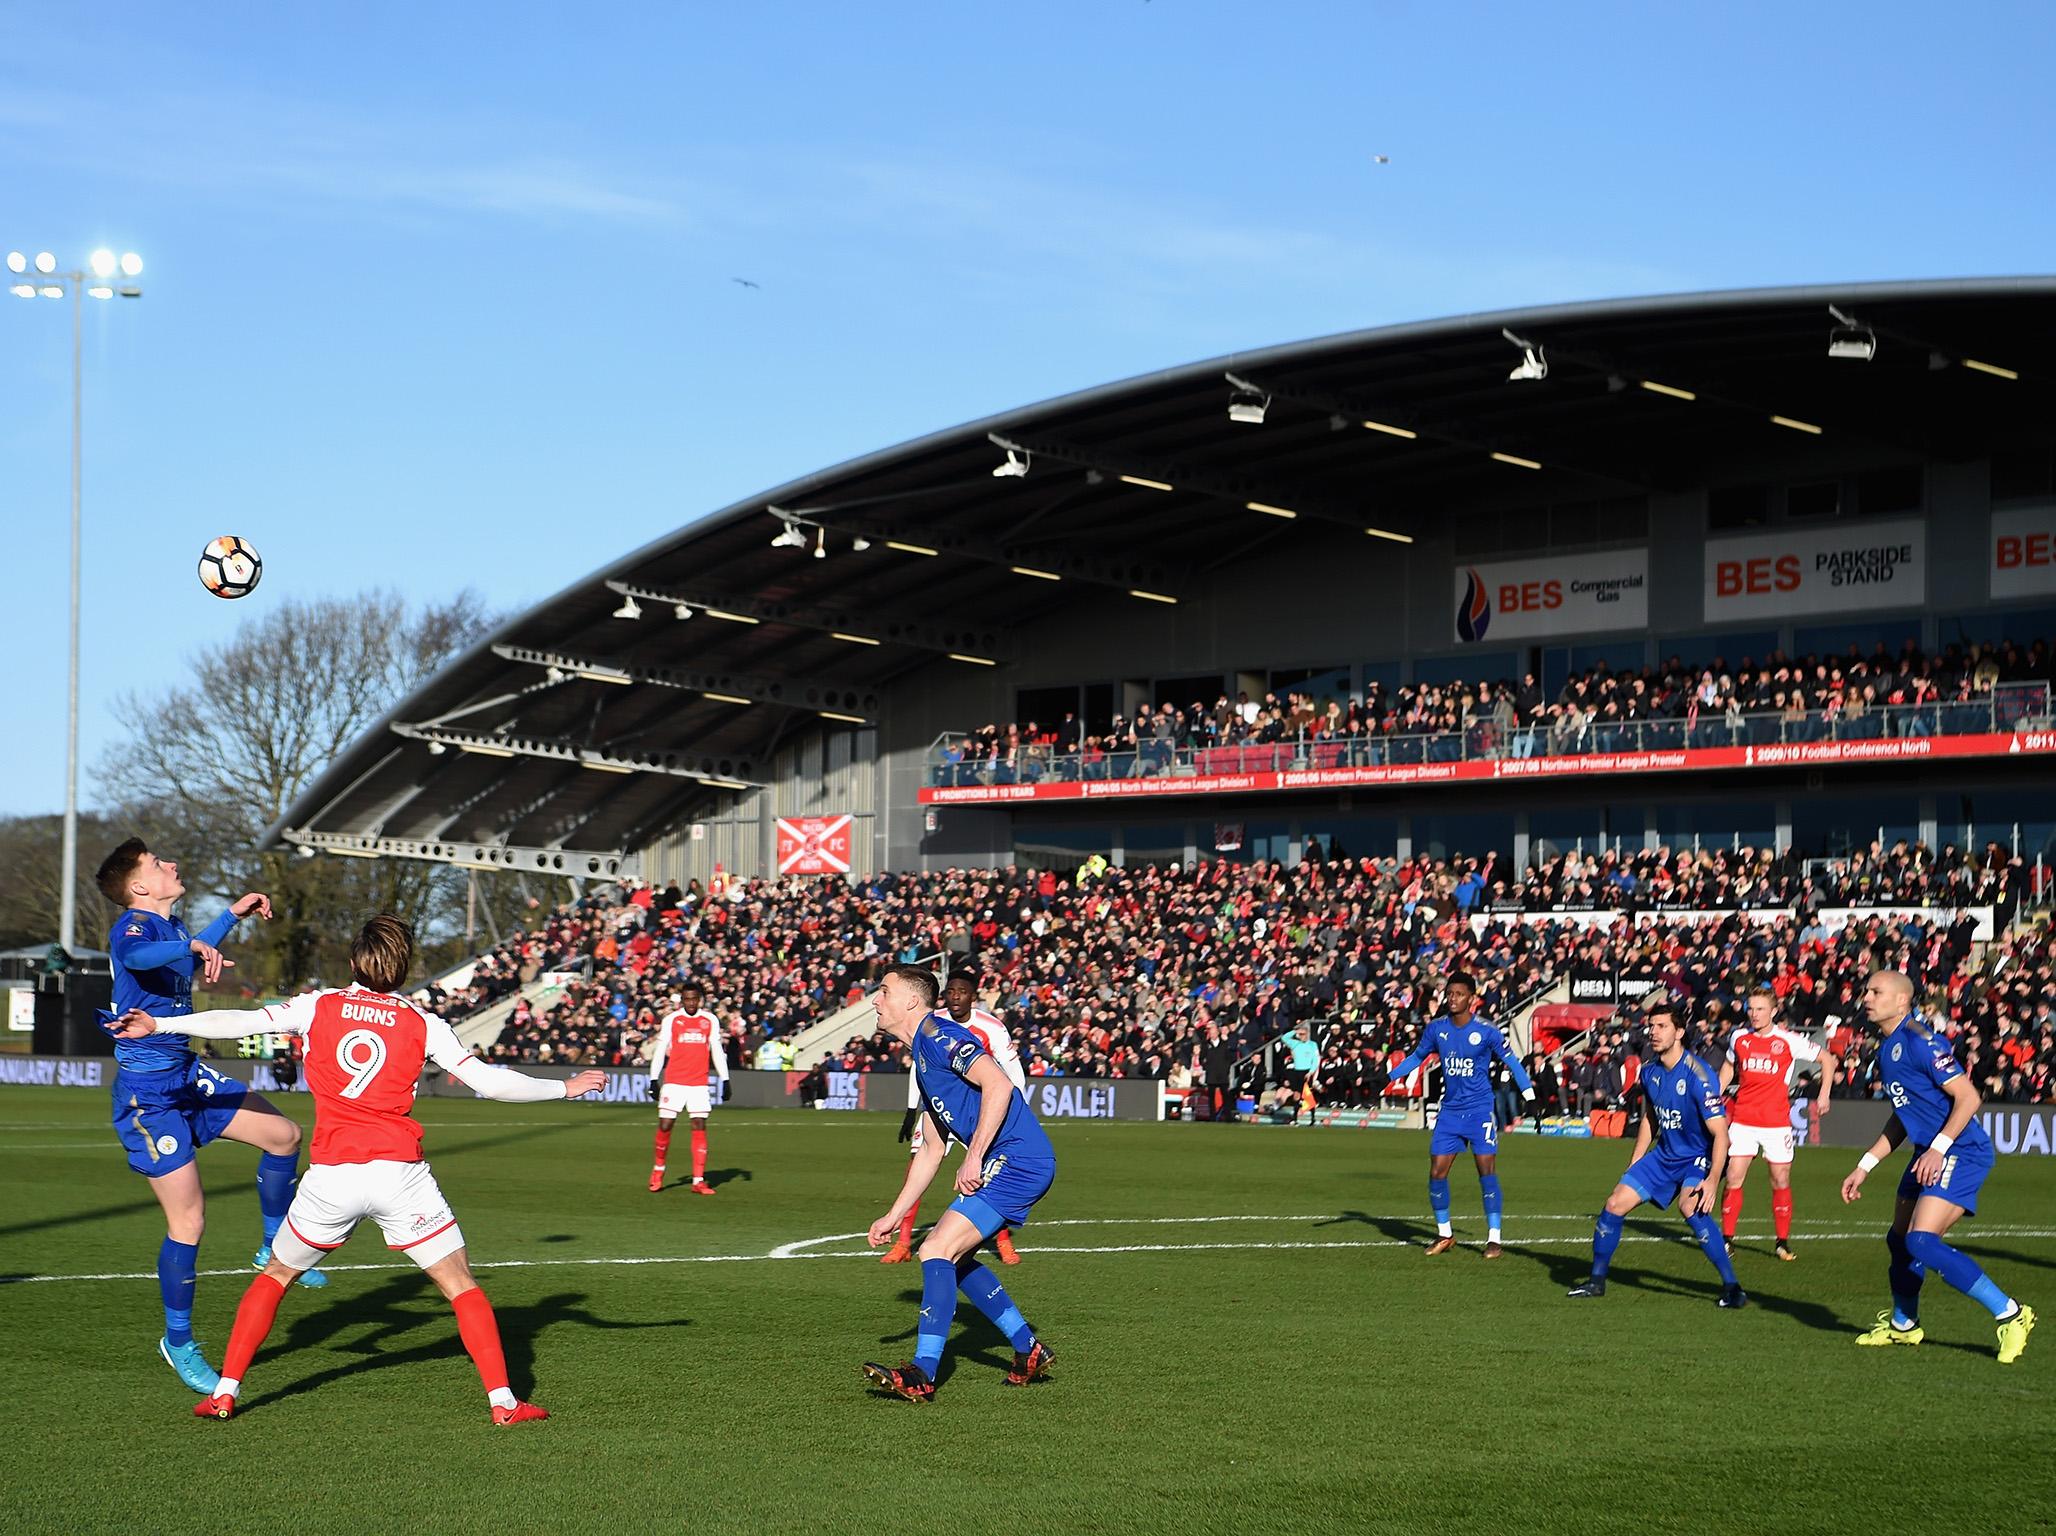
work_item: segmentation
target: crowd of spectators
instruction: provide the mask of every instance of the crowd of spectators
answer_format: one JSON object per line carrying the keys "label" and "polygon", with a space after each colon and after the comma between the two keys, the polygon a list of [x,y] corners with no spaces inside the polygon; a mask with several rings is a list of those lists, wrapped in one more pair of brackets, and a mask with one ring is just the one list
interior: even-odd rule
{"label": "crowd of spectators", "polygon": [[[2045,712],[2053,665],[2048,643],[1951,644],[1931,656],[1910,642],[1895,654],[1880,644],[1867,654],[1854,645],[1842,656],[1772,654],[1694,668],[1674,657],[1657,667],[1616,671],[1602,663],[1571,676],[1551,698],[1530,672],[1517,679],[1368,686],[1362,694],[1341,698],[1300,691],[1137,707],[1137,714],[1093,722],[1068,712],[1060,720],[991,724],[941,743],[931,774],[939,784],[1035,782],[1044,779],[1145,777],[1177,770],[1219,771],[1290,765],[1303,759],[1316,767],[1569,755],[1598,752],[2005,731],[2021,713]],[[2004,685],[2039,685],[2027,695]]]}
{"label": "crowd of spectators", "polygon": [[[703,983],[735,1066],[788,1067],[798,1032],[866,994],[889,964],[945,956],[979,975],[984,1003],[1008,1022],[1031,1074],[1163,1078],[1175,1086],[1202,1085],[1225,1069],[1244,1087],[1265,1071],[1266,1045],[1305,1020],[1320,1043],[1319,1081],[1334,1101],[1380,1096],[1383,1072],[1440,1006],[1441,976],[1458,967],[1479,979],[1481,1013],[1501,1019],[1564,978],[1601,977],[1623,997],[1664,988],[1717,1043],[1752,985],[1776,989],[1795,1028],[1863,1033],[1855,996],[1870,969],[1896,967],[1915,977],[1933,1014],[2005,1093],[2047,1096],[2056,1052],[2056,991],[2045,933],[2009,934],[1980,962],[1973,959],[1970,921],[1870,917],[1831,929],[1819,910],[1846,897],[1954,905],[2020,890],[2018,861],[1995,846],[1975,855],[1895,845],[1816,867],[1746,849],[1707,853],[1673,850],[1549,862],[1508,883],[1495,860],[1311,858],[1293,867],[1266,861],[1113,868],[1080,877],[1011,868],[829,879],[742,880],[716,891],[607,885],[483,957],[464,991],[430,999],[454,1018],[548,972],[555,986],[519,1003],[491,1049],[494,1059],[632,1067],[685,976]],[[1607,1107],[1621,1095],[1632,1030],[1625,1024],[1599,1031],[1548,1070],[1557,1108]],[[1596,927],[1545,911],[1589,886],[1596,899],[1668,887],[1680,902]],[[860,1027],[833,1052],[831,1067],[863,1071],[901,1065],[898,1046]],[[1852,1053],[1850,1091],[1865,1091],[1859,1051]],[[1483,897],[1504,890],[1504,911]]]}

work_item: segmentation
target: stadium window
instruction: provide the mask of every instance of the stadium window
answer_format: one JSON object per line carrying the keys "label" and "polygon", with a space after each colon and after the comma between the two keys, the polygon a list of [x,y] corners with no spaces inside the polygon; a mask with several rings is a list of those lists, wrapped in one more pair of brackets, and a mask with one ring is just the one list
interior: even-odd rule
{"label": "stadium window", "polygon": [[1795,800],[1792,809],[1793,850],[1802,857],[1842,857],[1867,848],[1880,837],[1888,850],[1896,841],[1916,842],[1919,830],[1918,797],[1911,793],[1889,796],[1852,796],[1838,793],[1814,795]]}
{"label": "stadium window", "polygon": [[1958,616],[1945,617],[1938,620],[1938,637],[1943,646],[1953,642],[1965,644],[1999,643],[2010,641],[2024,646],[2036,640],[2056,637],[2056,608],[2041,607],[2031,609],[1989,610]]}
{"label": "stadium window", "polygon": [[2040,499],[2056,494],[2056,451],[2043,445],[2024,450],[1994,454],[1990,464],[1990,495],[1994,502]]}
{"label": "stadium window", "polygon": [[1843,508],[1842,488],[1838,480],[1790,485],[1786,489],[1785,498],[1787,517],[1793,521],[1826,519],[1839,516]]}
{"label": "stadium window", "polygon": [[1439,858],[1459,856],[1482,859],[1487,854],[1496,853],[1508,861],[1511,857],[1514,827],[1512,812],[1500,813],[1446,814],[1415,814],[1412,823],[1414,853]]}
{"label": "stadium window", "polygon": [[1757,528],[1769,523],[1769,489],[1761,484],[1712,488],[1708,500],[1708,529],[1714,533]]}
{"label": "stadium window", "polygon": [[1581,674],[1603,663],[1613,672],[1638,671],[1644,666],[1644,645],[1639,640],[1589,645],[1545,647],[1541,650],[1540,683],[1546,697],[1555,698],[1570,677]]}
{"label": "stadium window", "polygon": [[1174,708],[1184,708],[1197,702],[1204,707],[1212,707],[1225,690],[1223,673],[1157,679],[1154,685],[1154,701],[1158,706],[1169,705]]}
{"label": "stadium window", "polygon": [[1400,686],[1402,665],[1399,661],[1372,661],[1363,663],[1361,667],[1362,683],[1366,692],[1373,683],[1380,684],[1388,696]]}
{"label": "stadium window", "polygon": [[1302,816],[1302,832],[1309,843],[1318,838],[1325,858],[1384,858],[1396,856],[1398,845],[1398,820],[1394,817],[1334,816],[1311,813]]}
{"label": "stadium window", "polygon": [[1347,702],[1351,693],[1351,669],[1345,666],[1322,669],[1282,669],[1269,673],[1269,690],[1283,699],[1290,691],[1307,694],[1323,704],[1330,699]]}
{"label": "stadium window", "polygon": [[1517,680],[1525,665],[1521,653],[1510,651],[1460,653],[1456,655],[1419,658],[1413,664],[1413,682],[1426,684],[1475,683],[1482,681]]}
{"label": "stadium window", "polygon": [[1183,864],[1187,845],[1187,829],[1183,820],[1140,824],[1127,824],[1122,827],[1122,865],[1127,868],[1138,868],[1151,865],[1166,866]]}
{"label": "stadium window", "polygon": [[1599,507],[1595,502],[1551,508],[1548,518],[1548,542],[1551,549],[1591,545],[1599,539]]}
{"label": "stadium window", "polygon": [[1917,618],[1812,626],[1795,629],[1793,653],[1796,657],[1817,656],[1824,660],[1847,657],[1853,646],[1860,656],[1869,657],[1880,643],[1895,657],[1907,641],[1920,642],[1922,626]]}
{"label": "stadium window", "polygon": [[1968,850],[1980,850],[1995,841],[2032,865],[2039,858],[2046,867],[2056,867],[2056,806],[2046,794],[2029,791],[1974,792],[1956,797],[1954,819],[1939,815],[1938,838]]}
{"label": "stadium window", "polygon": [[1089,733],[1103,733],[1109,730],[1114,712],[1115,687],[1110,683],[1085,684],[1083,691],[1084,706],[1082,716]]}
{"label": "stadium window", "polygon": [[1648,536],[1649,522],[1647,501],[1630,497],[1615,499],[1599,503],[1599,517],[1598,538],[1605,543],[1644,539]]}
{"label": "stadium window", "polygon": [[1670,803],[1654,807],[1659,843],[1672,848],[1730,848],[1738,846],[1762,849],[1775,846],[1777,818],[1775,808],[1770,802]]}
{"label": "stadium window", "polygon": [[[1289,822],[1281,820],[1246,821],[1222,820],[1201,827],[1207,835],[1201,839],[1200,850],[1201,858],[1211,856],[1225,862],[1248,864],[1261,860],[1291,864],[1291,830]],[[1239,840],[1240,846],[1232,848],[1220,848],[1220,842]]]}
{"label": "stadium window", "polygon": [[[1606,812],[1601,806],[1546,812],[1531,812],[1529,820],[1530,862],[1536,864],[1583,849],[1588,855],[1613,848],[1613,839],[1608,829]],[[1642,817],[1638,808],[1632,816],[1633,831],[1623,833],[1623,847],[1638,850],[1642,844]]]}
{"label": "stadium window", "polygon": [[1779,647],[1778,635],[1774,630],[1721,632],[1669,637],[1659,640],[1658,661],[1668,663],[1673,657],[1685,666],[1703,669],[1720,662],[1731,671],[1746,659],[1758,664]]}
{"label": "stadium window", "polygon": [[1925,499],[1924,470],[1917,464],[1876,469],[1856,477],[1854,498],[1859,515],[1867,517],[1922,510]]}
{"label": "stadium window", "polygon": [[1017,689],[1015,721],[1024,724],[1031,720],[1045,727],[1061,722],[1066,714],[1080,709],[1080,689],[1075,685]]}
{"label": "stadium window", "polygon": [[1033,824],[1017,818],[1015,829],[1015,862],[1025,869],[1068,871],[1076,870],[1093,854],[1107,855],[1111,853],[1114,828],[1103,824]]}

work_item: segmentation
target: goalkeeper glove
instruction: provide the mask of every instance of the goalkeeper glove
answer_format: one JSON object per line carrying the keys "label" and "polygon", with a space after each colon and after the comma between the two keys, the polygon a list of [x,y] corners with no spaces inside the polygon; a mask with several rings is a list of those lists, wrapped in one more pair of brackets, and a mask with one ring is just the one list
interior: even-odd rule
{"label": "goalkeeper glove", "polygon": [[653,1101],[659,1097],[659,1081],[653,1077],[648,1080],[647,1087],[647,1098]]}
{"label": "goalkeeper glove", "polygon": [[916,1128],[920,1113],[919,1109],[911,1108],[906,1111],[897,1137],[900,1142],[911,1142]]}

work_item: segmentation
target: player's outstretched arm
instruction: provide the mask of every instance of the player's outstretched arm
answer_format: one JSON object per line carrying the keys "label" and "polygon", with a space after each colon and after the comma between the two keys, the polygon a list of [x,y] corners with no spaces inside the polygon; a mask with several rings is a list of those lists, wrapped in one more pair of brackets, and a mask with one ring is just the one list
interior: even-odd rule
{"label": "player's outstretched arm", "polygon": [[1857,1166],[1843,1181],[1841,1195],[1845,1203],[1852,1203],[1861,1198],[1862,1187],[1868,1175],[1877,1165],[1903,1142],[1906,1132],[1896,1113],[1889,1117],[1882,1133],[1862,1155]]}
{"label": "player's outstretched arm", "polygon": [[542,1078],[482,1061],[459,1041],[450,1025],[438,1015],[423,1014],[427,1028],[426,1055],[451,1076],[479,1096],[501,1102],[523,1103],[582,1097],[605,1086],[606,1074],[597,1070],[584,1071],[567,1080]]}
{"label": "player's outstretched arm", "polygon": [[1829,1113],[1831,1105],[1830,1094],[1840,1074],[1840,1058],[1831,1052],[1823,1051],[1820,1056],[1821,1082],[1816,1097],[1816,1113],[1823,1116]]}
{"label": "player's outstretched arm", "polygon": [[217,1009],[169,1018],[157,1017],[135,1009],[108,1025],[109,1032],[123,1039],[138,1039],[152,1033],[175,1033],[201,1039],[238,1039],[262,1033],[304,1034],[312,1017],[313,993],[286,1002],[255,1009]]}
{"label": "player's outstretched arm", "polygon": [[926,1116],[920,1149],[910,1158],[901,1191],[888,1212],[869,1227],[867,1237],[870,1246],[876,1248],[892,1239],[907,1211],[913,1209],[929,1186],[945,1155],[949,1138],[932,1116]]}

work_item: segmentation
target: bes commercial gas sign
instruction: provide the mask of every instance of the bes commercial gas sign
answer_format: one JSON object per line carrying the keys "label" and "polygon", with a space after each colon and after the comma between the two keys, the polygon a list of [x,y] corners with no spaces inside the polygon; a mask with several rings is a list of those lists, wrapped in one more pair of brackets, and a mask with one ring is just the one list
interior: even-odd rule
{"label": "bes commercial gas sign", "polygon": [[1455,567],[1453,574],[1454,637],[1465,644],[1643,628],[1647,626],[1648,549],[1637,548]]}
{"label": "bes commercial gas sign", "polygon": [[1710,623],[1910,607],[1925,602],[1927,586],[1925,524],[1918,520],[1873,523],[1864,521],[1785,529],[1774,533],[1708,541],[1705,552],[1704,617]]}

